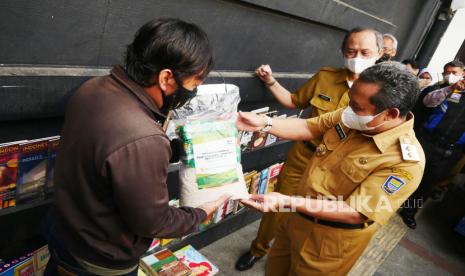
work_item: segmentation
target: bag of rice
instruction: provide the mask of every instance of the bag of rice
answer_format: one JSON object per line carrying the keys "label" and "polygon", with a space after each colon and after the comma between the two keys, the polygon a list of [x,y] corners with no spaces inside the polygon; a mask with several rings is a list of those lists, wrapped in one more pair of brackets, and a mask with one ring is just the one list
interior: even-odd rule
{"label": "bag of rice", "polygon": [[185,151],[179,173],[180,181],[180,205],[186,206],[196,207],[204,203],[215,200],[220,196],[224,194],[231,194],[233,199],[249,198],[240,162],[241,154],[240,147],[238,143],[238,132],[235,125],[235,117],[225,118],[223,115],[206,118],[188,120],[178,128],[178,132],[179,136],[183,142],[184,151]]}

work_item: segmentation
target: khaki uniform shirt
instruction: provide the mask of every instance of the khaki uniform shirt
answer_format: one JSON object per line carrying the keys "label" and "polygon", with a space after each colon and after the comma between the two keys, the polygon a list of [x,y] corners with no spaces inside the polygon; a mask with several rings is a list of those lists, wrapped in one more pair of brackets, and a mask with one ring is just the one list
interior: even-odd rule
{"label": "khaki uniform shirt", "polygon": [[300,109],[304,109],[312,105],[312,110],[311,117],[315,117],[348,105],[349,100],[348,93],[349,87],[347,82],[348,80],[348,70],[345,68],[341,68],[323,67],[303,86],[294,92],[291,96],[292,102]]}
{"label": "khaki uniform shirt", "polygon": [[[339,200],[343,200],[353,208],[364,215],[369,219],[383,225],[400,206],[417,188],[422,178],[425,162],[423,150],[416,138],[413,129],[413,114],[408,114],[406,122],[394,128],[372,136],[364,134],[359,131],[349,129],[340,122],[343,108],[316,118],[308,119],[308,127],[315,136],[322,136],[323,141],[317,148],[316,153],[310,161],[298,190],[297,195],[316,197],[325,196]],[[417,161],[405,161],[403,154],[417,153]],[[400,141],[409,147],[402,151]]]}
{"label": "khaki uniform shirt", "polygon": [[[323,67],[303,86],[294,92],[291,96],[293,102],[299,109],[304,109],[310,106],[312,108],[310,117],[315,117],[348,105],[349,100],[348,95],[349,88],[348,83],[348,70],[344,68]],[[287,160],[279,177],[276,190],[285,194],[294,194],[309,160],[313,156],[313,151],[309,149],[307,145],[299,141],[294,144],[287,156]],[[314,145],[319,145],[321,138],[310,141]]]}

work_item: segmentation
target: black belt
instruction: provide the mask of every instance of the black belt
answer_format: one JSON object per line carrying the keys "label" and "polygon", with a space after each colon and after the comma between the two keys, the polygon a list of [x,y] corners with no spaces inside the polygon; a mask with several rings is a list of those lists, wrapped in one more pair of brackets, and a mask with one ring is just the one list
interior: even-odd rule
{"label": "black belt", "polygon": [[358,224],[350,224],[341,222],[331,221],[324,220],[315,218],[313,217],[299,212],[299,216],[300,215],[306,219],[318,224],[319,224],[336,228],[347,229],[363,229],[373,224],[375,222],[371,221],[368,221],[364,223]]}

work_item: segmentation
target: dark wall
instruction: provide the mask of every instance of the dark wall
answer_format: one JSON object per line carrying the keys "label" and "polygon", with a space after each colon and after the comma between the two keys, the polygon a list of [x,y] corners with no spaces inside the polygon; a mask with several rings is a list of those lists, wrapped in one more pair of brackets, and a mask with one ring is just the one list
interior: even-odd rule
{"label": "dark wall", "polygon": [[[432,17],[439,0],[394,0],[390,1],[378,0],[367,1],[361,0],[331,1],[281,0],[179,0],[167,1],[157,0],[120,1],[4,0],[0,2],[0,65],[19,67],[19,72],[12,73],[8,68],[0,68],[0,99],[2,106],[0,113],[0,121],[28,120],[63,116],[67,100],[81,83],[93,73],[55,73],[51,76],[46,72],[24,72],[24,68],[33,69],[40,65],[57,66],[59,70],[80,65],[83,69],[109,67],[120,62],[125,47],[132,39],[137,28],[150,19],[160,17],[176,17],[199,24],[209,34],[216,52],[216,70],[250,72],[260,64],[269,63],[275,72],[306,73],[289,78],[281,78],[290,89],[295,89],[305,82],[309,74],[326,65],[341,66],[342,60],[339,48],[344,32],[356,26],[367,26],[396,35],[400,41],[399,60],[414,54],[424,34],[414,30],[419,26],[424,29]],[[266,105],[274,100],[251,74],[244,77],[231,79],[226,76],[229,82],[238,82],[243,95],[253,94],[253,97],[244,97],[253,105]],[[13,122],[0,125],[0,142],[12,138],[13,134],[5,135],[10,127],[17,123]],[[241,105],[247,110],[247,101]]]}

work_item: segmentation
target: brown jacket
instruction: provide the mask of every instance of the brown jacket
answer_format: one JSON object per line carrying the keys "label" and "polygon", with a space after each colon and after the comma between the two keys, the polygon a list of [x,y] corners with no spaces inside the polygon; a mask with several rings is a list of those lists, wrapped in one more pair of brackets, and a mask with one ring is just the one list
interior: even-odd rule
{"label": "brown jacket", "polygon": [[180,237],[198,229],[198,224],[206,218],[206,214],[203,210],[194,208],[176,208],[168,206],[167,172],[171,151],[169,141],[159,124],[165,119],[152,99],[147,95],[143,89],[129,78],[121,67],[116,65],[108,76],[94,78],[83,84],[69,102],[66,113],[60,148],[57,158],[55,172],[56,210],[56,229],[54,233],[72,254],[94,264],[110,268],[127,268],[136,264],[141,256],[148,248],[154,237],[165,238]]}

